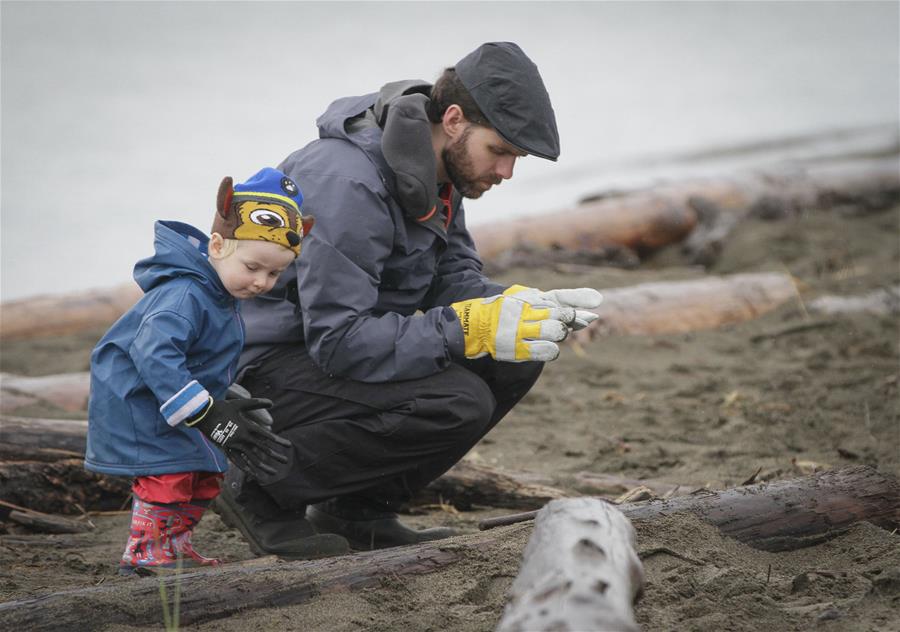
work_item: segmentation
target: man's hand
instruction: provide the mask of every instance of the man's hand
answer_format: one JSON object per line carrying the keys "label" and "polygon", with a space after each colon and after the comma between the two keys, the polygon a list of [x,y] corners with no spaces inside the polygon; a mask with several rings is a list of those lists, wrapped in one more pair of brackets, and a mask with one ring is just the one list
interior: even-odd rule
{"label": "man's hand", "polygon": [[591,311],[586,311],[599,307],[602,301],[602,295],[597,290],[589,288],[563,289],[544,291],[519,285],[514,285],[503,292],[503,296],[510,296],[524,301],[537,308],[550,307],[574,308],[574,318],[566,324],[576,331],[585,327],[598,318],[598,314]]}
{"label": "man's hand", "polygon": [[289,463],[292,452],[292,444],[286,439],[277,436],[251,418],[250,411],[261,409],[270,408],[272,404],[271,400],[250,398],[233,400],[212,400],[203,412],[193,420],[186,420],[184,424],[198,429],[225,452],[229,459],[245,471],[259,479],[265,479],[277,473],[277,468],[281,465]]}
{"label": "man's hand", "polygon": [[559,348],[555,343],[564,339],[568,333],[566,324],[575,318],[574,309],[557,307],[535,308],[526,302],[513,297],[497,295],[490,297],[461,301],[451,305],[459,318],[465,340],[465,357],[476,358],[489,354],[496,360],[513,362],[528,361],[553,361],[559,354]]}

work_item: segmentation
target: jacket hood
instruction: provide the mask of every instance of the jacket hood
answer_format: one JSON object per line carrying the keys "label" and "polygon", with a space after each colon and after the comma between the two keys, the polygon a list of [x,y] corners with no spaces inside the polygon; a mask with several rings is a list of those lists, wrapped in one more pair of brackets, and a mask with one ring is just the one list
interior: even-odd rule
{"label": "jacket hood", "polygon": [[224,298],[229,296],[207,257],[209,238],[203,232],[188,224],[172,221],[157,221],[154,226],[155,237],[154,242],[155,254],[136,263],[133,275],[135,280],[145,293],[161,284],[176,277],[191,276],[214,293],[219,294]]}
{"label": "jacket hood", "polygon": [[388,187],[409,218],[420,220],[430,215],[439,203],[436,164],[431,139],[431,126],[426,111],[432,85],[419,79],[388,83],[377,93],[356,97],[348,97],[335,101],[317,121],[321,138],[339,138],[347,140],[363,150],[378,167]]}

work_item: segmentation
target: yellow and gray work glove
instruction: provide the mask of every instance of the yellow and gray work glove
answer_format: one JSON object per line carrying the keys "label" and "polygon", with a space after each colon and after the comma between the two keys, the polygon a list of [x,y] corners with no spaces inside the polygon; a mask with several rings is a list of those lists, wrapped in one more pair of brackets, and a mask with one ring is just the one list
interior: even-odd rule
{"label": "yellow and gray work glove", "polygon": [[567,325],[576,331],[585,327],[598,318],[599,315],[589,310],[599,307],[603,299],[600,291],[590,288],[560,289],[545,291],[520,285],[514,285],[503,292],[503,296],[510,296],[524,301],[537,308],[572,308],[574,312],[574,317]]}
{"label": "yellow and gray work glove", "polygon": [[567,323],[574,319],[574,309],[556,307],[536,308],[524,301],[512,297],[497,295],[490,297],[460,301],[451,305],[458,317],[462,328],[465,342],[465,357],[471,359],[489,355],[497,360],[513,362],[554,360],[559,354],[558,341],[564,340],[568,333]]}

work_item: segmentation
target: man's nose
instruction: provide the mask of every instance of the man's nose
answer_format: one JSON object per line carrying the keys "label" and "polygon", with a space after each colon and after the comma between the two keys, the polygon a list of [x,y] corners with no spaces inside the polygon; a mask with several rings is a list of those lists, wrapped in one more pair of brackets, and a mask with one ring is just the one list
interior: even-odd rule
{"label": "man's nose", "polygon": [[517,156],[513,155],[508,155],[500,158],[497,163],[496,170],[496,174],[503,179],[510,179],[513,175],[513,173]]}

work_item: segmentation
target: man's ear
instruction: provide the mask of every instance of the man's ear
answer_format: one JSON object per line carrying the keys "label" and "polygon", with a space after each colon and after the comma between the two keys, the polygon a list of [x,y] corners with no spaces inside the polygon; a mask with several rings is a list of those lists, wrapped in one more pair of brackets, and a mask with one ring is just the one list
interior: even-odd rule
{"label": "man's ear", "polygon": [[453,103],[446,109],[442,118],[442,127],[445,134],[449,137],[454,140],[459,137],[468,125],[468,122],[461,107]]}

